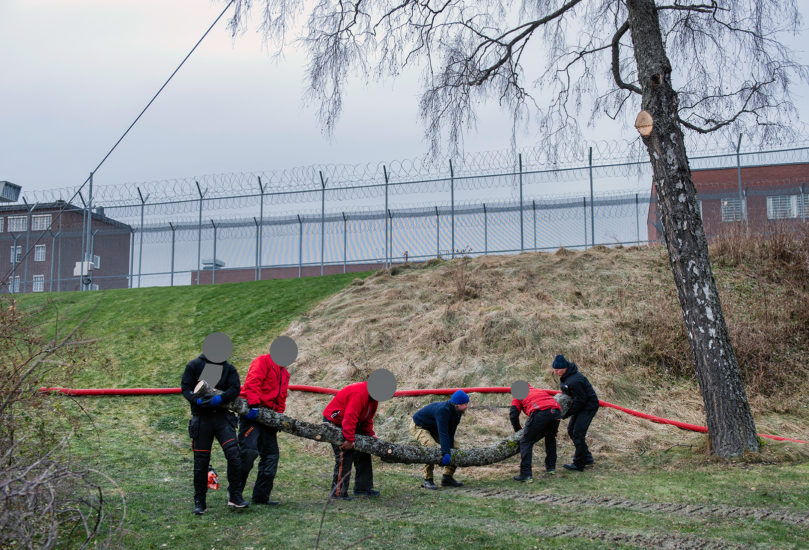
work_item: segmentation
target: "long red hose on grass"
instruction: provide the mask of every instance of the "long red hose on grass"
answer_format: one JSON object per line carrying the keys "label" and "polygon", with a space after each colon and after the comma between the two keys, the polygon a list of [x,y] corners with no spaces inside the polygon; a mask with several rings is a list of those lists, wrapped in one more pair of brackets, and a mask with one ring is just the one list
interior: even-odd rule
{"label": "long red hose on grass", "polygon": [[[52,387],[54,388],[40,388],[39,392],[48,393],[58,393],[73,396],[106,396],[143,395],[154,395],[177,394],[181,393],[181,388],[129,388],[75,389]],[[507,394],[512,391],[509,387],[473,387],[465,388],[401,390],[394,393],[395,397],[406,397],[432,395],[450,395],[459,389],[463,389],[466,393],[500,393]],[[600,400],[600,405],[618,410],[633,416],[641,418],[657,423],[675,426],[681,429],[698,432],[707,433],[708,429],[704,426],[696,425],[647,414]],[[289,390],[325,394],[337,394],[337,389],[303,385],[289,385]],[[809,442],[802,440],[764,434],[757,434],[761,437],[779,441],[785,441],[808,444]],[[552,394],[560,393],[559,390],[545,390]]]}

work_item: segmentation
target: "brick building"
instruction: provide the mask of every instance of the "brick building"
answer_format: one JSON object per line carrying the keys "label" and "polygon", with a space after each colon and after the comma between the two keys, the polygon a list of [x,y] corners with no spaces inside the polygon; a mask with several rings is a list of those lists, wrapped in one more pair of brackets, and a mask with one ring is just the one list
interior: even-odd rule
{"label": "brick building", "polygon": [[[86,211],[73,205],[58,201],[54,203],[38,204],[30,208],[19,204],[0,207],[0,292],[33,292],[79,290],[82,278],[74,275],[75,264],[82,259],[82,230]],[[92,214],[92,242],[94,267],[90,275],[92,289],[128,288],[129,284],[131,226],[106,217],[100,209]]]}
{"label": "brick building", "polygon": [[[754,233],[767,233],[776,224],[782,227],[797,229],[804,226],[809,215],[809,163],[741,167],[741,179],[742,195],[740,200],[737,168],[698,170],[691,172],[696,189],[706,237],[711,238],[722,234],[736,222],[747,220],[750,231]],[[648,240],[653,241],[662,239],[662,229],[659,219],[656,192],[652,185],[650,206],[647,220]]]}

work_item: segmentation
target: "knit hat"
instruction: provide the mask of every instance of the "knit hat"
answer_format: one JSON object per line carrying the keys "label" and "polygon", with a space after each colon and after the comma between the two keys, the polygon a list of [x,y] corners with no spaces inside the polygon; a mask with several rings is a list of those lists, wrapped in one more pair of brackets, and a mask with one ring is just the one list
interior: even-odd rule
{"label": "knit hat", "polygon": [[570,364],[561,353],[555,357],[552,366],[553,369],[567,369]]}
{"label": "knit hat", "polygon": [[462,390],[457,390],[452,396],[450,400],[452,404],[459,405],[465,404],[469,402],[469,396]]}

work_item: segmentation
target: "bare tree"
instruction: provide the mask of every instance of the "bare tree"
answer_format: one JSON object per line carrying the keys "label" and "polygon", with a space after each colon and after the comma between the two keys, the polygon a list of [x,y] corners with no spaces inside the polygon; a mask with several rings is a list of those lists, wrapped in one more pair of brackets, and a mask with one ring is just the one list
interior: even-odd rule
{"label": "bare tree", "polygon": [[[475,124],[475,106],[485,99],[494,98],[509,109],[517,123],[532,115],[540,134],[559,145],[579,133],[579,120],[586,111],[591,123],[603,114],[613,119],[633,117],[640,109],[647,122],[641,137],[651,161],[664,234],[704,403],[713,453],[727,457],[758,449],[755,427],[717,293],[684,143],[683,129],[699,133],[744,131],[762,141],[789,135],[789,117],[796,117],[789,90],[795,81],[808,81],[806,68],[795,63],[791,51],[780,41],[784,32],[797,32],[800,17],[794,0],[662,0],[554,0],[518,3],[501,0],[314,0],[308,4],[293,0],[261,0],[264,33],[282,48],[298,15],[309,18],[301,39],[310,54],[308,94],[320,107],[319,115],[326,130],[332,130],[340,112],[345,83],[358,70],[368,78],[398,75],[403,68],[418,63],[424,68],[420,109],[434,152],[443,138],[457,145],[465,128]],[[239,0],[231,25],[235,32],[244,27],[252,0]]]}

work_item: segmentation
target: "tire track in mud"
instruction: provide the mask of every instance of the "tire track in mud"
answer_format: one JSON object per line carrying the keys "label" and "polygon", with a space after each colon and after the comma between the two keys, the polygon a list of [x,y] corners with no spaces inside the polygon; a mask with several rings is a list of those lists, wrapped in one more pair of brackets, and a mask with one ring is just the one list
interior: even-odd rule
{"label": "tire track in mud", "polygon": [[748,549],[749,545],[740,545],[713,539],[703,539],[695,536],[666,533],[655,534],[625,533],[616,531],[596,530],[573,526],[557,526],[531,532],[538,537],[547,538],[577,538],[597,541],[611,545],[620,544],[634,546],[641,548],[652,548],[666,550],[705,550]]}
{"label": "tire track in mud", "polygon": [[732,519],[772,520],[809,528],[809,512],[803,513],[780,509],[750,508],[718,504],[692,504],[637,501],[615,496],[588,497],[566,496],[538,493],[529,493],[506,489],[477,489],[467,488],[458,490],[458,492],[471,496],[529,501],[546,504],[576,506],[594,506],[604,508],[611,508],[636,512],[649,512],[690,517],[700,517],[711,516]]}

